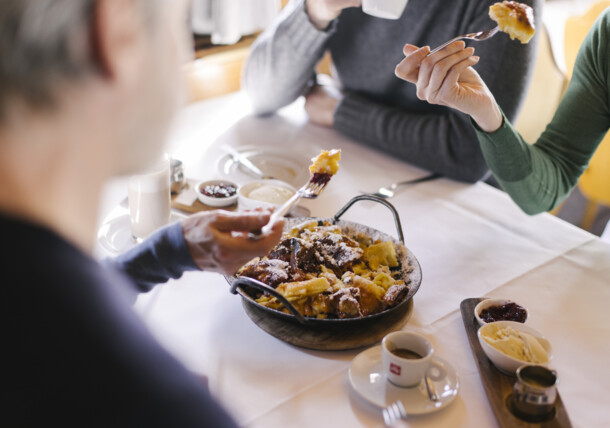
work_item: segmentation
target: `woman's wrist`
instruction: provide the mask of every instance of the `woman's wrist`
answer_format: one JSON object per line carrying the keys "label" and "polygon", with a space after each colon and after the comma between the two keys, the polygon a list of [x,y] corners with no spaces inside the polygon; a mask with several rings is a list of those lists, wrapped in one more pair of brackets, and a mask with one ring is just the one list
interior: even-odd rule
{"label": "woman's wrist", "polygon": [[472,119],[473,119],[482,131],[489,133],[496,132],[503,124],[503,116],[495,100],[492,97],[488,106],[483,106],[475,112],[471,114]]}
{"label": "woman's wrist", "polygon": [[309,18],[312,23],[318,30],[322,31],[326,30],[332,21],[334,19],[339,15],[333,16],[323,4],[316,0],[306,0],[305,5],[305,10]]}

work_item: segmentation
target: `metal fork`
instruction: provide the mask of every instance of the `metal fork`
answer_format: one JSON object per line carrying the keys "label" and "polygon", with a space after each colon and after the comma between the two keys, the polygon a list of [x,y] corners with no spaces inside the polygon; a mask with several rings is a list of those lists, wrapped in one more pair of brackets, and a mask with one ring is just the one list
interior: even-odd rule
{"label": "metal fork", "polygon": [[469,40],[482,41],[490,38],[496,34],[499,30],[499,25],[494,28],[489,30],[473,33],[471,33],[459,36],[452,39],[432,50],[428,55],[429,56],[435,53],[456,41],[464,39]]}
{"label": "metal fork", "polygon": [[386,199],[394,196],[398,188],[402,186],[419,183],[432,180],[441,177],[441,174],[434,173],[429,175],[414,179],[412,179],[400,182],[394,183],[387,187],[380,187],[375,193],[371,193],[363,192],[364,193]]}
{"label": "metal fork", "polygon": [[309,199],[316,199],[322,191],[327,185],[328,181],[323,182],[317,181],[313,175],[306,184],[297,190],[295,194],[290,198],[286,202],[273,212],[268,223],[262,227],[260,233],[250,233],[248,237],[256,239],[262,237],[270,232],[277,220],[285,216],[291,208],[299,202],[302,198]]}
{"label": "metal fork", "polygon": [[382,410],[383,419],[386,426],[391,427],[398,421],[407,419],[407,414],[403,404],[400,400],[398,400]]}

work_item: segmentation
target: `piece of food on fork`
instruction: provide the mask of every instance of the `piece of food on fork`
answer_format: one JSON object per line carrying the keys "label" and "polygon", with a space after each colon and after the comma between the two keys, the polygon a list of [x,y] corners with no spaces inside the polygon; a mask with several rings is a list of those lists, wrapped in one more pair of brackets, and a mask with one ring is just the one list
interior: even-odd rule
{"label": "piece of food on fork", "polygon": [[528,5],[514,1],[504,1],[491,5],[489,11],[489,15],[498,25],[500,30],[508,34],[514,40],[515,38],[521,41],[521,43],[528,43],[535,34],[535,29],[533,9]]}
{"label": "piece of food on fork", "polygon": [[330,180],[333,175],[338,171],[341,150],[329,150],[331,151],[322,150],[318,156],[312,159],[312,163],[309,168],[311,175],[307,183],[297,190],[295,194],[274,211],[270,218],[269,222],[259,231],[253,231],[248,235],[252,238],[257,238],[270,232],[277,219],[281,218],[288,213],[291,208],[299,202],[301,198],[310,199],[316,199]]}
{"label": "piece of food on fork", "polygon": [[312,159],[312,163],[309,168],[311,175],[310,183],[312,181],[319,184],[325,185],[331,179],[332,175],[336,174],[339,168],[339,164],[338,163],[341,157],[341,149],[334,149],[328,151],[324,150],[316,157]]}

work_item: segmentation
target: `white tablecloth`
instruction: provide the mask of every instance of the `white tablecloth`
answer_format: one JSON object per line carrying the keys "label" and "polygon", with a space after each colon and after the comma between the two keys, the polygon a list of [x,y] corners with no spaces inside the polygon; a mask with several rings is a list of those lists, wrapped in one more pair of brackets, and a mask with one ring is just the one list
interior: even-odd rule
{"label": "white tablecloth", "polygon": [[[485,184],[465,185],[444,178],[405,189],[391,200],[402,218],[406,244],[421,262],[423,282],[414,299],[414,312],[405,329],[420,331],[432,340],[438,354],[448,360],[459,373],[461,387],[457,399],[438,413],[410,418],[411,426],[467,427],[496,425],[475,365],[459,311],[460,301],[470,297],[490,296],[511,298],[524,304],[530,309],[530,325],[543,333],[554,344],[553,366],[559,373],[559,390],[575,427],[610,427],[610,412],[606,409],[610,376],[607,361],[610,354],[610,325],[606,314],[610,307],[610,246],[594,236],[547,214],[530,217],[522,213],[505,194]],[[359,351],[327,352],[300,349],[278,340],[259,329],[244,313],[239,297],[230,294],[225,279],[217,274],[192,272],[141,297],[136,306],[156,336],[192,370],[208,377],[212,391],[242,425],[250,427],[304,427],[383,426],[379,410],[361,400],[349,387],[346,376],[351,361]],[[299,101],[270,118],[251,118],[246,97],[240,93],[187,107],[178,118],[170,138],[169,151],[184,162],[188,178],[215,178],[221,144],[290,147],[308,157],[313,157],[323,148],[342,148],[341,170],[318,199],[302,203],[316,216],[331,216],[361,190],[372,190],[380,186],[428,173],[340,136],[337,132],[308,124]],[[394,235],[394,224],[387,208],[367,202],[356,205],[344,216]],[[125,209],[117,205],[126,195],[124,179],[109,183],[100,214],[101,220],[124,213]]]}

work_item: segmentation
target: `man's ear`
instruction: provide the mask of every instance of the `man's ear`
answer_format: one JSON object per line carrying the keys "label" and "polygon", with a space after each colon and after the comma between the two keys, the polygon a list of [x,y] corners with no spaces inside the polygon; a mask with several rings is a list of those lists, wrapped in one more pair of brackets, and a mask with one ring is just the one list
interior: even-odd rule
{"label": "man's ear", "polygon": [[93,12],[91,30],[91,39],[92,51],[101,73],[104,78],[112,80],[123,79],[137,79],[140,72],[138,67],[143,51],[145,39],[145,33],[142,0],[97,0]]}

